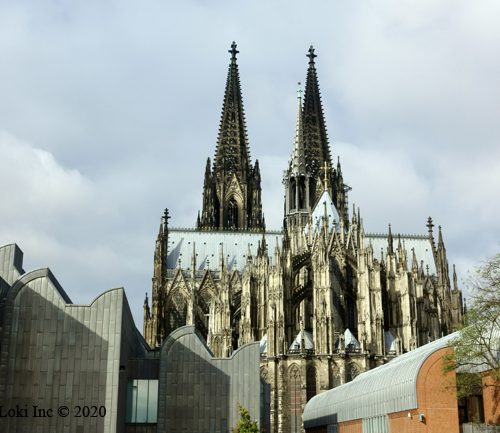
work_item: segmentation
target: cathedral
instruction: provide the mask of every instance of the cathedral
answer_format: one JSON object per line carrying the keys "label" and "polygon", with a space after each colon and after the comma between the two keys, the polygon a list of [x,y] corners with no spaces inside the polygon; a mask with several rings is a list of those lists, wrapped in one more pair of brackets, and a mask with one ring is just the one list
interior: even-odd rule
{"label": "cathedral", "polygon": [[298,91],[296,124],[289,162],[284,173],[284,210],[283,227],[279,230],[267,230],[261,200],[261,178],[258,161],[251,162],[237,59],[238,50],[232,43],[219,131],[213,160],[207,159],[203,185],[202,208],[192,229],[170,227],[168,210],[163,214],[155,247],[151,302],[146,295],[144,304],[144,337],[151,347],[159,347],[171,332],[183,325],[194,325],[205,338],[208,346],[216,357],[230,357],[234,350],[249,342],[260,341],[263,399],[266,409],[260,425],[268,432],[303,432],[301,416],[306,402],[314,395],[352,380],[359,373],[385,363],[394,357],[454,331],[462,322],[462,299],[454,268],[451,280],[441,226],[437,231],[437,242],[432,218],[427,220],[427,233],[412,235],[395,233],[389,224],[386,234],[365,233],[361,211],[348,205],[349,185],[345,183],[339,156],[332,157],[322,105],[314,47],[309,48],[305,88]]}

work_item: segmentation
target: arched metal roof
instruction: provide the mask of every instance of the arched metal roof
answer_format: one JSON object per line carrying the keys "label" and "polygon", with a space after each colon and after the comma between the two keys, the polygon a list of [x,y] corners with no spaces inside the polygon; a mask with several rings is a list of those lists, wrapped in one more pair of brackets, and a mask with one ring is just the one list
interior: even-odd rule
{"label": "arched metal roof", "polygon": [[452,340],[457,337],[459,333],[453,333],[400,356],[386,364],[363,373],[356,377],[353,381],[315,396],[306,405],[303,416],[305,428],[332,424],[345,421],[372,417],[417,408],[416,384],[419,370],[427,358],[436,351],[449,345]]}

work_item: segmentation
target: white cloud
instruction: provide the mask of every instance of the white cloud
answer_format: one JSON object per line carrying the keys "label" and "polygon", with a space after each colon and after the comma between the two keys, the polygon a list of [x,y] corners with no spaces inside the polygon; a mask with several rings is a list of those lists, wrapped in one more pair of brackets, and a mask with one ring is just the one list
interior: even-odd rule
{"label": "white cloud", "polygon": [[93,190],[91,182],[83,176],[75,169],[66,169],[59,164],[51,153],[33,146],[4,131],[0,131],[0,182],[3,186],[3,199],[0,205],[3,221],[13,220],[18,224],[22,222],[41,229],[51,227],[51,220],[56,214],[61,218],[75,218],[88,207],[92,200]]}

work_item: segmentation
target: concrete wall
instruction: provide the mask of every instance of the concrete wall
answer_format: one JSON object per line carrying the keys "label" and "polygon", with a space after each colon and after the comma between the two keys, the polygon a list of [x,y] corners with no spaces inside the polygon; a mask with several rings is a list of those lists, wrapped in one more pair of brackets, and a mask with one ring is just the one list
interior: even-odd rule
{"label": "concrete wall", "polygon": [[203,433],[230,432],[239,418],[238,403],[249,409],[252,419],[260,421],[260,407],[259,342],[243,346],[226,359],[214,358],[201,337],[193,326],[185,326],[174,331],[168,338],[162,348],[160,364],[158,431]]}

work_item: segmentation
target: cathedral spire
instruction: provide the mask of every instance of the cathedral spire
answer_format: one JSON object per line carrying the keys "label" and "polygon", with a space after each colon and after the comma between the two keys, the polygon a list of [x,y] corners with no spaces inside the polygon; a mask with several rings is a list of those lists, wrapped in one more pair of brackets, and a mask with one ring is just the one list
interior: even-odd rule
{"label": "cathedral spire", "polygon": [[245,178],[249,168],[249,149],[241,90],[238,66],[236,60],[236,56],[239,52],[236,48],[236,43],[233,42],[229,51],[231,58],[228,71],[221,118],[214,162],[214,171],[217,177],[223,178],[234,173],[238,174],[241,178]]}
{"label": "cathedral spire", "polygon": [[326,127],[323,112],[321,97],[315,63],[315,49],[311,46],[308,52],[309,64],[307,74],[303,107],[303,118],[304,146],[306,150],[306,165],[311,175],[315,176],[322,170],[325,160],[331,167],[331,160]]}
{"label": "cathedral spire", "polygon": [[227,76],[221,116],[218,136],[212,170],[210,168],[208,159],[205,174],[203,200],[203,208],[198,229],[203,230],[264,230],[264,226],[261,199],[261,183],[258,165],[254,168],[251,163],[237,60],[238,49],[234,41],[229,52],[231,56]]}

